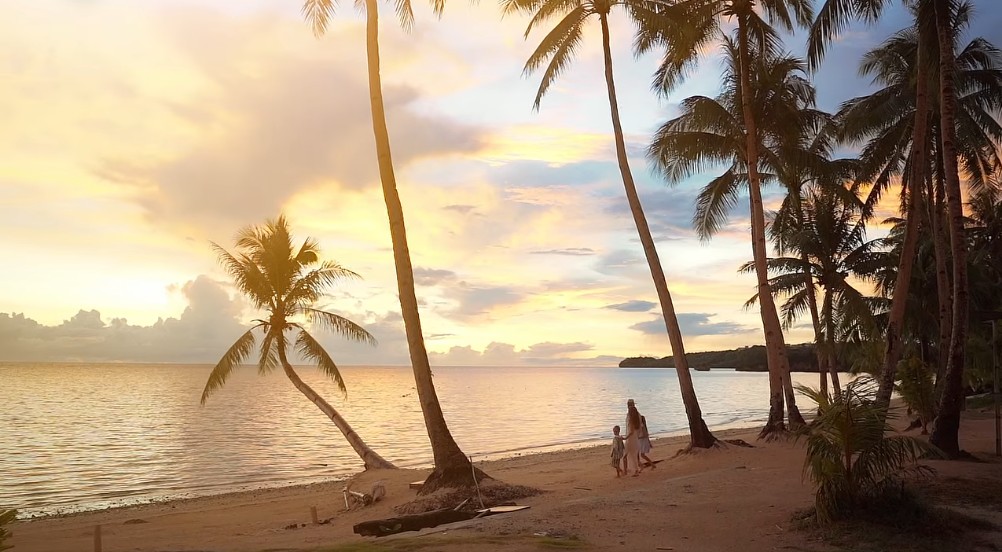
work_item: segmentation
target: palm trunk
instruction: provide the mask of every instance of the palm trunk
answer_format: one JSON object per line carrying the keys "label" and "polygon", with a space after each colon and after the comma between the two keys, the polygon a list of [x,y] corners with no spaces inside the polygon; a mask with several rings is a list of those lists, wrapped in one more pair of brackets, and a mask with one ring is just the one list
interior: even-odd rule
{"label": "palm trunk", "polygon": [[337,427],[354,450],[363,461],[365,469],[396,469],[394,465],[383,458],[369,447],[336,410],[299,377],[288,361],[285,350],[285,343],[278,346],[280,360],[286,375],[297,389],[319,408]]}
{"label": "palm trunk", "polygon": [[681,393],[689,424],[691,447],[709,448],[716,443],[716,439],[708,429],[702,417],[685,354],[682,336],[667,283],[650,230],[643,211],[629,165],[621,124],[613,75],[609,30],[606,12],[599,14],[602,29],[606,79],[617,152],[617,157],[622,176],[626,194],[660,302],[672,350],[676,373],[679,380]]}
{"label": "palm trunk", "polygon": [[835,350],[833,348],[829,353],[829,364],[828,368],[831,377],[834,394],[836,398],[840,397],[842,390],[838,373],[839,367]]}
{"label": "palm trunk", "polygon": [[784,395],[790,407],[790,424],[803,423],[803,419],[795,405],[795,397],[785,393],[790,379],[790,371],[782,329],[768,280],[767,251],[764,210],[758,168],[758,144],[757,129],[751,104],[752,92],[746,17],[742,15],[739,19],[739,41],[741,94],[746,136],[746,164],[748,168],[753,256],[758,284],[758,295],[768,360],[770,390],[770,401],[769,418],[759,437],[764,438],[777,431],[783,431]]}
{"label": "palm trunk", "polygon": [[956,106],[954,41],[949,0],[936,0],[936,24],[940,49],[940,66],[941,144],[944,162],[947,203],[951,238],[953,283],[953,306],[951,339],[943,392],[939,402],[930,442],[954,458],[960,454],[959,439],[960,414],[964,400],[963,376],[968,328],[968,293],[967,250],[961,190],[957,162],[955,115]]}
{"label": "palm trunk", "polygon": [[945,207],[945,176],[941,148],[937,148],[936,179],[934,186],[934,193],[930,193],[931,214],[937,273],[937,290],[939,314],[939,330],[938,357],[934,395],[936,405],[942,396],[949,356],[949,346],[952,333],[952,301],[950,276],[947,267],[949,260],[947,233],[943,224],[943,215]]}
{"label": "palm trunk", "polygon": [[366,14],[366,44],[371,111],[380,178],[389,221],[399,297],[416,385],[417,392],[434,456],[435,469],[422,488],[421,493],[431,492],[443,485],[472,484],[470,461],[455,442],[447,426],[435,389],[427,353],[424,342],[414,284],[413,271],[408,248],[403,212],[396,186],[381,88],[378,34],[378,9],[376,0],[365,0]]}
{"label": "palm trunk", "polygon": [[[810,271],[809,259],[806,253],[801,253],[801,257],[804,267],[804,273],[806,289],[808,296],[809,306],[815,337],[815,353],[818,361],[820,389],[824,397],[829,397],[828,384],[829,358],[827,354],[818,311],[816,293],[813,276]],[[800,221],[802,227],[803,221]]]}
{"label": "palm trunk", "polygon": [[901,358],[903,351],[902,335],[910,281],[917,248],[920,217],[920,187],[925,175],[928,116],[929,111],[927,90],[924,84],[928,78],[928,72],[925,67],[925,53],[922,47],[922,38],[920,35],[917,57],[917,67],[916,106],[911,158],[911,173],[909,181],[909,198],[904,237],[894,289],[886,334],[887,342],[884,364],[879,380],[877,403],[886,409],[889,405],[895,379],[897,365]]}

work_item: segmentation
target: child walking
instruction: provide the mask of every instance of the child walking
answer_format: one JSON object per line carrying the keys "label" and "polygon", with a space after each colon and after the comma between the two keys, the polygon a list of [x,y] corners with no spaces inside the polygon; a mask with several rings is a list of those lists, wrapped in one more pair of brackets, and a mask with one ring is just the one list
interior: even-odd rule
{"label": "child walking", "polygon": [[644,461],[645,463],[642,467],[656,468],[656,464],[647,456],[652,450],[652,445],[645,417],[641,415],[641,429],[639,439],[639,448],[640,456]]}
{"label": "child walking", "polygon": [[622,461],[625,454],[625,443],[624,439],[620,434],[621,428],[617,424],[613,429],[614,436],[611,449],[611,464],[616,470],[616,477],[619,478],[624,474],[624,470],[622,467]]}

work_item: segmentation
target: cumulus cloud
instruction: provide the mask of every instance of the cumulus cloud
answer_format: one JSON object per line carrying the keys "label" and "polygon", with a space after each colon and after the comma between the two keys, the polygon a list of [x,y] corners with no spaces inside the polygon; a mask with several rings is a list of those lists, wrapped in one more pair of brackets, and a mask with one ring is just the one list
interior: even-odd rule
{"label": "cumulus cloud", "polygon": [[657,306],[653,302],[641,300],[633,300],[622,303],[607,305],[602,308],[627,312],[646,312]]}
{"label": "cumulus cloud", "polygon": [[126,361],[149,362],[206,362],[216,360],[245,329],[239,318],[243,308],[240,302],[230,298],[223,285],[206,276],[200,276],[179,288],[189,305],[178,318],[161,319],[149,326],[130,325],[125,318],[113,318],[106,323],[97,310],[83,310],[57,326],[45,326],[21,314],[0,313],[0,359],[8,361]]}
{"label": "cumulus cloud", "polygon": [[432,364],[459,366],[468,365],[472,366],[477,365],[509,366],[559,364],[566,365],[615,365],[620,359],[610,356],[596,356],[588,358],[574,358],[566,355],[589,351],[594,347],[590,344],[581,342],[567,343],[541,342],[519,350],[512,344],[497,342],[491,342],[481,352],[469,346],[454,346],[444,353],[430,353]]}
{"label": "cumulus cloud", "polygon": [[[710,318],[717,314],[699,313],[677,313],[677,318],[683,336],[690,336],[727,335],[751,332],[756,329],[733,322],[711,322]],[[636,330],[648,335],[660,335],[666,332],[665,323],[663,318],[660,314],[657,318],[632,325],[630,329]]]}

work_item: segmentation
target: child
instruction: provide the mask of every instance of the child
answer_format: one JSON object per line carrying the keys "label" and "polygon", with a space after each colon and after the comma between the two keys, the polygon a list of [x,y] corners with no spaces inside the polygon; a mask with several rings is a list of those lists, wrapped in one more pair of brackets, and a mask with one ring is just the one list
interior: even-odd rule
{"label": "child", "polygon": [[652,451],[652,445],[645,417],[641,415],[641,429],[639,438],[640,456],[644,461],[646,463],[641,467],[651,467],[652,469],[656,468],[656,464],[646,455]]}
{"label": "child", "polygon": [[621,428],[617,425],[613,427],[614,438],[611,449],[611,464],[616,470],[616,478],[622,477],[624,470],[621,465],[625,452],[625,444],[624,439],[620,434]]}

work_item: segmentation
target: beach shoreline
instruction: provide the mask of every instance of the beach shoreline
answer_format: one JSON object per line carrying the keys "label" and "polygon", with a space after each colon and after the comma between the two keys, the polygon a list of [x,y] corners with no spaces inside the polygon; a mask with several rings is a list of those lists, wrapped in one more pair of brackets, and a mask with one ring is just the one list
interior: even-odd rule
{"label": "beach shoreline", "polygon": [[[221,491],[199,494],[184,493],[155,496],[141,496],[119,499],[117,504],[102,504],[91,507],[87,506],[76,506],[56,507],[37,510],[19,510],[18,520],[26,521],[68,517],[115,510],[121,510],[159,504],[186,503],[197,499],[235,496],[262,491],[289,489],[307,489],[313,486],[344,483],[365,472],[360,470],[316,481],[250,485]],[[605,446],[605,439],[588,439],[584,440],[535,446],[494,452],[472,458],[477,463],[489,463],[514,458],[543,455]],[[751,418],[723,424],[709,428],[716,433],[743,431],[764,423],[764,419]],[[687,438],[687,429],[651,435],[654,444]],[[425,464],[397,462],[398,467],[408,470],[430,470],[433,466],[429,463]]]}
{"label": "beach shoreline", "polygon": [[[475,463],[490,476],[505,483],[532,486],[544,493],[517,501],[529,510],[485,518],[436,535],[436,550],[459,550],[527,552],[539,550],[539,535],[578,539],[598,550],[629,548],[641,550],[670,549],[692,552],[737,552],[781,549],[820,550],[807,534],[794,530],[793,514],[813,504],[812,486],[801,478],[804,456],[803,444],[790,440],[765,443],[756,441],[757,429],[716,431],[717,438],[745,440],[752,448],[730,445],[677,455],[688,444],[686,435],[655,440],[652,458],[664,461],[637,477],[616,478],[608,457],[608,444]],[[353,489],[367,491],[375,481],[383,481],[387,497],[369,508],[345,511],[340,482],[325,482],[178,500],[17,521],[12,526],[14,552],[75,552],[92,550],[95,528],[100,525],[104,552],[212,551],[217,552],[303,551],[332,546],[361,546],[351,528],[360,522],[397,516],[395,508],[418,498],[408,484],[425,478],[430,470],[404,469],[366,472],[351,478]],[[989,413],[967,413],[961,430],[964,448],[988,460],[983,463],[932,461],[943,482],[972,477],[972,484],[987,485],[1002,479],[994,456],[994,421]],[[312,507],[324,524],[314,525],[311,520]]]}

